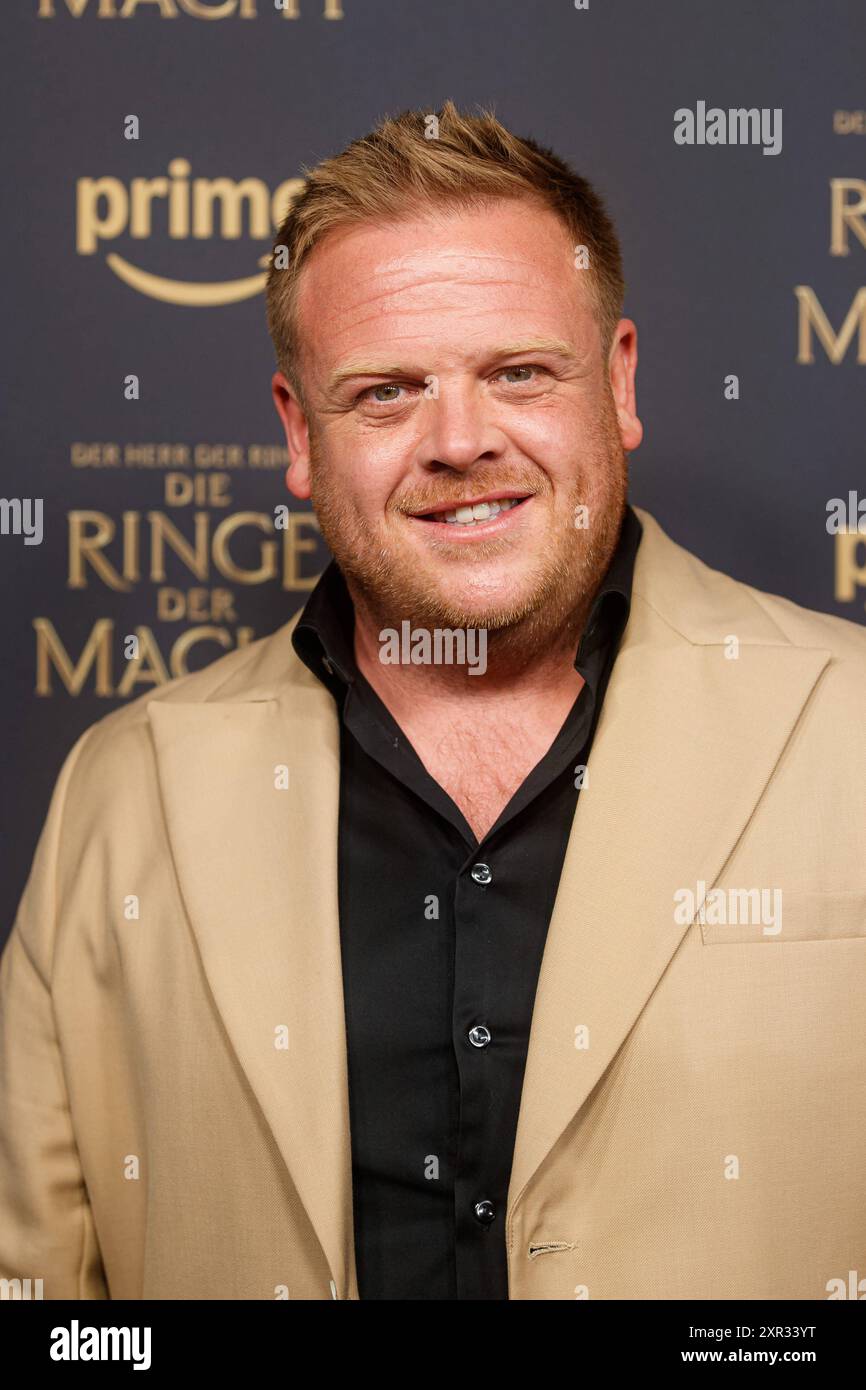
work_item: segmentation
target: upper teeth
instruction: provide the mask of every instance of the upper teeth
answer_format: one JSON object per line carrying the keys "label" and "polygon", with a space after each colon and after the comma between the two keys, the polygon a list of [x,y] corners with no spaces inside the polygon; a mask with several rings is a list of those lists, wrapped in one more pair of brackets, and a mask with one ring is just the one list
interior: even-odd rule
{"label": "upper teeth", "polygon": [[445,513],[445,521],[452,524],[471,525],[481,521],[495,518],[500,512],[508,510],[518,503],[521,499],[511,499],[503,498],[496,501],[476,503],[471,506],[462,506],[456,509]]}

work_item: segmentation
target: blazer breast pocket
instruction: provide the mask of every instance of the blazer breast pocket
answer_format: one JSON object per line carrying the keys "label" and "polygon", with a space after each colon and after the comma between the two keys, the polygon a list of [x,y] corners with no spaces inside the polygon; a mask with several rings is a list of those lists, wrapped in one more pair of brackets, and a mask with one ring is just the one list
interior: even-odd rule
{"label": "blazer breast pocket", "polygon": [[[768,892],[763,900],[760,893],[753,893],[751,898],[742,890],[724,889],[724,906],[726,921],[700,923],[703,945],[739,944],[752,942],[770,945],[799,941],[841,940],[866,937],[866,890],[829,892],[794,890],[782,890],[779,898]],[[711,907],[712,897],[710,892],[705,909],[706,916],[715,915]],[[769,905],[771,910],[762,912],[761,907]]]}

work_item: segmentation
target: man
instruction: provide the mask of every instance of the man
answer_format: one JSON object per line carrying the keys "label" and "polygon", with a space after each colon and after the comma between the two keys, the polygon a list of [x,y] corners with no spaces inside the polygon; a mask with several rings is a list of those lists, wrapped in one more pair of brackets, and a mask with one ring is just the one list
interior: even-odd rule
{"label": "man", "polygon": [[550,153],[448,103],[436,123],[408,112],[315,169],[276,239],[267,303],[279,366],[272,387],[289,448],[288,488],[312,503],[334,558],[300,616],[269,637],[102,719],[75,744],[61,773],[2,969],[0,1274],[43,1279],[46,1298],[822,1299],[866,1264],[866,1040],[866,807],[863,630],[735,582],[677,546],[647,512],[627,507],[627,456],[642,439],[635,406],[636,326],[621,315],[623,285],[616,234],[595,192]]}

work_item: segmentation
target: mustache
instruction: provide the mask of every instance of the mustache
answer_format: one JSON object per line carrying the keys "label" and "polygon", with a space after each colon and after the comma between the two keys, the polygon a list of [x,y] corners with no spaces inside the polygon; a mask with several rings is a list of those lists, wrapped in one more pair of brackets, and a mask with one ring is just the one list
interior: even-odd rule
{"label": "mustache", "polygon": [[390,509],[403,513],[418,513],[448,505],[457,508],[464,502],[482,495],[512,491],[527,495],[536,495],[550,490],[549,483],[536,472],[530,477],[486,477],[475,475],[464,480],[459,490],[454,482],[446,490],[441,486],[435,490],[415,491],[403,494],[393,502]]}

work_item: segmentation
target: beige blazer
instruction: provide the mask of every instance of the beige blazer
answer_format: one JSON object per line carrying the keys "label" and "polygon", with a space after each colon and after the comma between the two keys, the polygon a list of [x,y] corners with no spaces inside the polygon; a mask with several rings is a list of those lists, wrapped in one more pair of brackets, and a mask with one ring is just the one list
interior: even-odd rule
{"label": "beige blazer", "polygon": [[[866,1272],[866,631],[745,586],[701,563],[642,510],[631,616],[611,678],[568,846],[538,985],[505,1221],[511,1299],[822,1299]],[[357,1299],[352,1232],[349,1115],[337,900],[339,729],[332,698],[293,653],[293,624],[101,719],[78,740],[62,768],[12,934],[0,963],[0,1277],[43,1281],[45,1299]]]}

